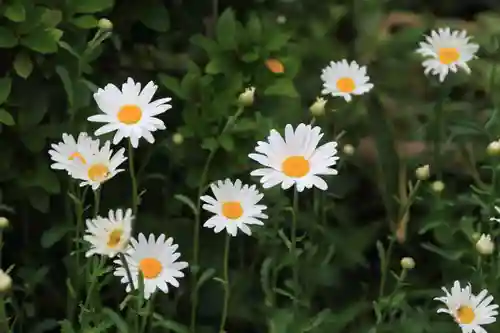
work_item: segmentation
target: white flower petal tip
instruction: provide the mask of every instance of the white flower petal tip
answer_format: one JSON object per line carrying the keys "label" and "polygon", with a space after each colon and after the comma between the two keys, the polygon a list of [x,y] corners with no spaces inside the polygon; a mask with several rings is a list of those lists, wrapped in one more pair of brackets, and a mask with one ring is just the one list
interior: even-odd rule
{"label": "white flower petal tip", "polygon": [[326,67],[322,70],[321,79],[323,82],[323,86],[322,95],[330,95],[344,98],[346,102],[350,102],[353,95],[362,95],[369,92],[373,88],[373,84],[368,82],[370,79],[367,75],[367,71],[366,66],[361,66],[354,61],[349,64],[345,59],[337,62],[333,61]]}
{"label": "white flower petal tip", "polygon": [[266,142],[259,142],[255,149],[255,153],[249,154],[250,158],[260,163],[263,167],[252,172],[251,176],[261,176],[260,181],[264,188],[270,188],[280,184],[283,190],[295,186],[297,191],[302,192],[305,188],[309,189],[315,187],[321,190],[327,190],[327,183],[319,176],[326,175],[335,175],[339,172],[332,167],[336,165],[338,159],[337,142],[330,142],[318,147],[319,142],[324,135],[319,126],[313,127],[310,125],[300,124],[294,129],[290,124],[285,127],[285,135],[283,138],[277,131],[272,130]]}
{"label": "white flower petal tip", "polygon": [[478,44],[468,42],[470,38],[465,30],[452,30],[449,28],[439,28],[441,29],[431,31],[431,35],[425,36],[425,41],[419,43],[419,48],[415,51],[426,59],[422,63],[424,69],[424,73],[438,76],[439,81],[442,83],[450,72],[457,72],[461,67],[468,75],[471,71],[467,63],[472,59],[476,58],[476,54],[479,48]]}

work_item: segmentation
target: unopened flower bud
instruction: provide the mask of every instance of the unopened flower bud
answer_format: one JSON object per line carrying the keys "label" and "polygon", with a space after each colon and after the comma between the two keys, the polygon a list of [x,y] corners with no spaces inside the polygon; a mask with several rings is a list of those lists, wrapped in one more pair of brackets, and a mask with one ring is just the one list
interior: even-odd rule
{"label": "unopened flower bud", "polygon": [[348,156],[352,156],[355,152],[355,149],[353,145],[349,144],[345,144],[343,147],[343,153]]}
{"label": "unopened flower bud", "polygon": [[251,106],[254,102],[254,96],[256,88],[254,87],[248,87],[250,88],[246,88],[244,92],[239,95],[238,102],[243,106]]}
{"label": "unopened flower bud", "polygon": [[441,181],[436,181],[431,184],[431,188],[434,192],[439,193],[443,191],[445,187],[445,184]]}
{"label": "unopened flower bud", "polygon": [[430,169],[429,165],[423,165],[425,166],[418,167],[415,172],[416,178],[419,180],[423,181],[429,179],[430,175]]}
{"label": "unopened flower bud", "polygon": [[280,24],[285,24],[287,20],[286,16],[282,15],[279,15],[276,19],[277,23]]}
{"label": "unopened flower bud", "polygon": [[312,115],[315,116],[320,116],[324,115],[325,111],[325,105],[327,101],[324,98],[318,97],[315,102],[311,105],[309,109]]}
{"label": "unopened flower bud", "polygon": [[0,268],[0,292],[4,292],[8,291],[11,287],[12,284],[12,280],[10,276],[2,270]]}
{"label": "unopened flower bud", "polygon": [[175,143],[173,144],[179,145],[183,143],[184,139],[183,135],[182,134],[177,132],[178,133],[173,134],[172,139],[172,141]]}
{"label": "unopened flower bud", "polygon": [[109,19],[103,18],[98,21],[98,27],[102,30],[111,30],[113,29],[113,25],[111,21]]}
{"label": "unopened flower bud", "polygon": [[471,236],[472,240],[476,242],[480,239],[481,235],[480,233],[476,232],[474,232]]}
{"label": "unopened flower bud", "polygon": [[407,270],[411,270],[411,269],[415,268],[415,260],[411,257],[406,257],[402,258],[400,263],[402,268]]}
{"label": "unopened flower bud", "polygon": [[493,253],[495,245],[491,239],[491,235],[487,234],[488,235],[482,234],[479,239],[476,243],[476,248],[479,253],[483,255],[490,255]]}
{"label": "unopened flower bud", "polygon": [[9,221],[8,219],[4,217],[0,217],[0,229],[3,229],[8,227],[9,225]]}
{"label": "unopened flower bud", "polygon": [[487,154],[490,156],[499,156],[500,154],[500,141],[492,141],[487,147]]}

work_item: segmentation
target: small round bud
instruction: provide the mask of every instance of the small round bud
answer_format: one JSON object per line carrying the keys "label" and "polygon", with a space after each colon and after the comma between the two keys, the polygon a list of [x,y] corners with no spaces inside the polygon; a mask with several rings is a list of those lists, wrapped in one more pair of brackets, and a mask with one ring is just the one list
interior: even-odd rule
{"label": "small round bud", "polygon": [[479,253],[483,255],[490,255],[493,253],[495,245],[494,244],[491,239],[491,237],[488,233],[488,235],[482,234],[479,239],[476,243],[476,248]]}
{"label": "small round bud", "polygon": [[276,18],[276,22],[279,24],[284,24],[288,21],[287,20],[286,16],[282,15],[280,15]]}
{"label": "small round bud", "polygon": [[445,186],[445,184],[441,181],[436,181],[432,183],[431,186],[432,191],[437,192],[435,193],[440,193],[444,190]]}
{"label": "small round bud", "polygon": [[407,270],[411,270],[411,269],[415,268],[415,260],[411,257],[406,257],[402,258],[400,263],[402,268]]}
{"label": "small round bud", "polygon": [[9,221],[8,219],[4,217],[0,217],[0,229],[3,229],[8,227],[9,225]]}
{"label": "small round bud", "polygon": [[183,135],[182,134],[177,132],[178,133],[173,134],[172,139],[172,141],[175,143],[173,144],[179,145],[183,143],[184,139]]}
{"label": "small round bud", "polygon": [[325,111],[325,105],[327,101],[324,98],[318,97],[315,102],[311,105],[309,109],[312,115],[315,116],[320,116],[324,115]]}
{"label": "small round bud", "polygon": [[12,283],[12,280],[10,276],[2,270],[0,270],[0,292],[4,292],[8,291],[11,287]]}
{"label": "small round bud", "polygon": [[487,147],[487,154],[490,156],[499,156],[500,154],[500,141],[492,141]]}
{"label": "small round bud", "polygon": [[99,29],[104,30],[112,30],[113,28],[113,24],[109,19],[103,18],[98,21],[98,25]]}
{"label": "small round bud", "polygon": [[476,242],[480,239],[481,235],[480,233],[476,232],[474,232],[471,236],[472,240]]}
{"label": "small round bud", "polygon": [[429,165],[423,165],[425,166],[418,167],[415,172],[416,178],[419,180],[423,181],[429,179],[430,175],[430,169]]}
{"label": "small round bud", "polygon": [[239,95],[238,101],[240,105],[245,106],[251,106],[254,102],[254,96],[256,88],[254,87],[248,87],[250,88],[246,88],[244,92]]}
{"label": "small round bud", "polygon": [[345,144],[343,147],[343,153],[348,156],[352,156],[355,152],[355,149],[353,145],[349,144]]}

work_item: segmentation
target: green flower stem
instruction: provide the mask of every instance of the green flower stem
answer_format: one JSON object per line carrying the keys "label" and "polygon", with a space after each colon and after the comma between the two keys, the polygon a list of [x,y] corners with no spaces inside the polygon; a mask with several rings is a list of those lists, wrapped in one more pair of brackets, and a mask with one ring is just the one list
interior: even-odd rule
{"label": "green flower stem", "polygon": [[154,304],[156,293],[153,293],[147,303],[146,308],[146,313],[143,317],[143,318],[141,326],[141,333],[144,333],[151,330],[151,325],[149,325],[149,330],[148,328],[149,318],[152,318],[153,312]]}
{"label": "green flower stem", "polygon": [[0,295],[0,331],[3,332],[11,332],[10,328],[9,327],[9,323],[5,307],[6,302],[5,301],[5,295]]}
{"label": "green flower stem", "polygon": [[90,284],[83,307],[81,308],[79,316],[79,322],[82,323],[83,315],[86,310],[89,306],[91,302],[92,296],[93,293],[98,281],[98,277],[100,272],[104,266],[105,262],[105,260],[104,256],[100,256],[99,261],[97,264],[97,268],[95,265],[95,261],[93,261],[94,265],[93,270],[91,275]]}
{"label": "green flower stem", "polygon": [[226,323],[227,318],[228,306],[230,295],[229,269],[229,261],[230,239],[231,237],[229,233],[226,233],[225,240],[224,254],[223,263],[223,268],[224,290],[224,301],[222,311],[220,327],[219,332],[224,333],[225,332],[224,328]]}
{"label": "green flower stem", "polygon": [[129,170],[131,179],[132,187],[132,205],[133,215],[136,216],[137,212],[139,198],[138,196],[138,192],[137,181],[135,173],[134,162],[133,149],[130,139],[128,142],[128,154]]}
{"label": "green flower stem", "polygon": [[[197,275],[199,267],[199,244],[201,221],[201,197],[205,189],[209,169],[218,147],[216,147],[210,151],[210,153],[205,162],[200,179],[197,196],[197,202],[195,214],[195,219],[193,229],[193,255],[191,267],[196,268],[192,270],[191,279],[191,309],[190,328],[190,332],[194,333],[196,329],[196,312],[198,304],[198,291],[196,286],[197,282]],[[244,111],[244,106],[240,106],[234,116],[230,117],[229,118],[219,136],[219,138],[229,129]]]}
{"label": "green flower stem", "polygon": [[298,268],[297,243],[296,235],[297,231],[297,226],[298,204],[298,192],[295,186],[294,188],[293,203],[293,214],[291,234],[291,246],[290,251],[292,255],[293,259],[293,265],[292,269],[293,277],[294,300],[294,308],[296,309],[298,305],[298,293],[299,289]]}
{"label": "green flower stem", "polygon": [[442,179],[442,156],[442,145],[444,140],[445,132],[445,124],[444,109],[444,105],[449,94],[451,90],[451,85],[445,81],[440,88],[438,100],[436,107],[434,111],[434,120],[432,138],[433,136],[433,152],[434,168],[436,172],[438,179]]}
{"label": "green flower stem", "polygon": [[99,217],[100,201],[100,190],[99,188],[94,191],[94,217],[95,219],[98,215]]}

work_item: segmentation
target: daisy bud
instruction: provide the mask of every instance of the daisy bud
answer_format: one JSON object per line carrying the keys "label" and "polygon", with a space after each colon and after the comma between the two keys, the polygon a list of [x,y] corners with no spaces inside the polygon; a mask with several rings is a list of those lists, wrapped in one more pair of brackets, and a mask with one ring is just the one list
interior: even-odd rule
{"label": "daisy bud", "polygon": [[482,234],[479,239],[476,243],[476,248],[479,253],[483,255],[490,255],[493,253],[495,245],[494,244],[491,239],[491,235],[487,234],[488,235]]}
{"label": "daisy bud", "polygon": [[344,145],[343,149],[343,153],[348,156],[352,156],[355,152],[355,150],[354,146],[350,144],[345,144],[347,145]]}
{"label": "daisy bud", "polygon": [[177,145],[181,145],[183,143],[184,139],[183,135],[182,134],[177,132],[178,133],[173,134],[172,139],[173,143]]}
{"label": "daisy bud", "polygon": [[410,270],[416,267],[414,266],[416,265],[414,259],[411,257],[406,257],[402,258],[400,263],[402,268],[408,270]]}
{"label": "daisy bud", "polygon": [[246,88],[244,92],[239,95],[238,101],[240,105],[245,106],[251,106],[254,102],[255,87],[248,87],[250,88]]}
{"label": "daisy bud", "polygon": [[476,241],[476,242],[480,239],[481,235],[480,233],[476,232],[474,232],[471,236],[472,240]]}
{"label": "daisy bud", "polygon": [[311,105],[309,109],[312,115],[315,116],[320,116],[324,115],[325,111],[325,105],[327,101],[324,98],[318,97],[315,102]]}
{"label": "daisy bud", "polygon": [[12,284],[12,280],[10,276],[2,270],[0,268],[0,292],[4,292],[8,291],[11,287]]}
{"label": "daisy bud", "polygon": [[500,154],[500,141],[494,141],[490,143],[489,144],[487,147],[487,154],[490,156],[499,156]]}
{"label": "daisy bud", "polygon": [[113,29],[113,25],[111,21],[109,19],[103,18],[98,21],[98,25],[99,29],[104,30],[111,30]]}
{"label": "daisy bud", "polygon": [[8,219],[4,217],[0,217],[0,229],[4,229],[8,227],[9,225],[9,221]]}
{"label": "daisy bud", "polygon": [[432,183],[431,186],[432,191],[436,192],[434,193],[439,193],[443,191],[445,187],[445,184],[441,181],[436,181]]}
{"label": "daisy bud", "polygon": [[416,178],[419,180],[423,181],[429,179],[430,175],[430,169],[429,165],[423,165],[425,166],[418,167],[415,172]]}
{"label": "daisy bud", "polygon": [[282,15],[279,15],[276,19],[277,23],[280,24],[285,24],[287,20],[286,16]]}

